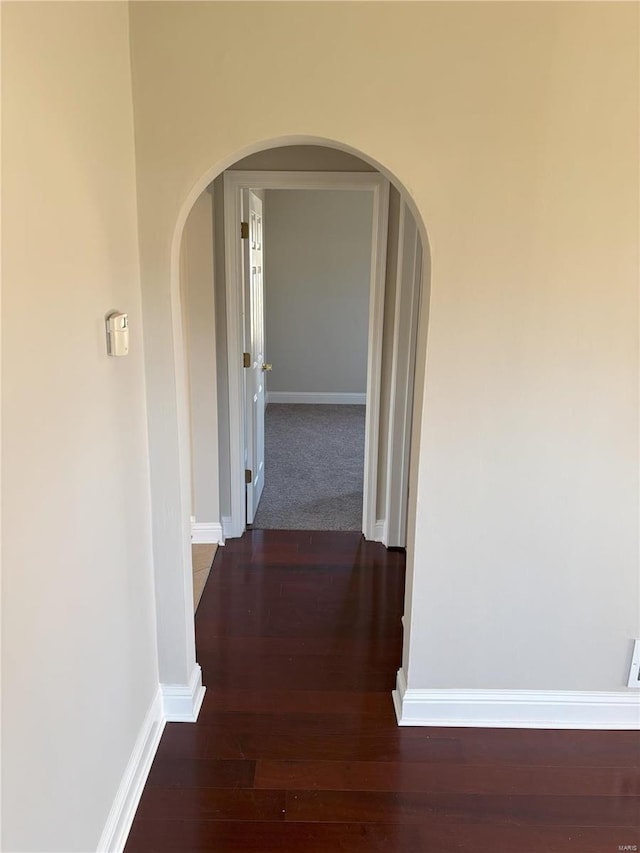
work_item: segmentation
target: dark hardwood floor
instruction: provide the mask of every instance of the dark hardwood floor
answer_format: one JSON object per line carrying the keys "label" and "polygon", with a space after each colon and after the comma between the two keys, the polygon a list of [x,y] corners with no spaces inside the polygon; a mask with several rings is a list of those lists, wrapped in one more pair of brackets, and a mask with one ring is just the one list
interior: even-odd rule
{"label": "dark hardwood floor", "polygon": [[197,654],[208,690],[197,724],[167,724],[126,847],[126,853],[158,851],[210,851],[244,853],[447,853],[452,850],[479,853],[603,853],[640,849],[639,814],[638,733],[541,730],[397,728],[390,694],[401,659],[404,557],[351,533],[253,531],[219,549],[196,616]]}

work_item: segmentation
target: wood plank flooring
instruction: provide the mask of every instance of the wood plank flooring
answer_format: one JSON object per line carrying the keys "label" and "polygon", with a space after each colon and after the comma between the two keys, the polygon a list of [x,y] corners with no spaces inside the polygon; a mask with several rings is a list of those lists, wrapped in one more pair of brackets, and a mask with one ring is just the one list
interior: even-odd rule
{"label": "wood plank flooring", "polygon": [[401,659],[404,557],[351,533],[253,531],[219,549],[196,616],[197,654],[208,690],[197,724],[167,724],[126,847],[126,853],[161,851],[217,851],[221,853],[448,853],[453,850],[480,853],[600,853],[640,849],[638,733],[479,729],[397,728],[390,694]]}

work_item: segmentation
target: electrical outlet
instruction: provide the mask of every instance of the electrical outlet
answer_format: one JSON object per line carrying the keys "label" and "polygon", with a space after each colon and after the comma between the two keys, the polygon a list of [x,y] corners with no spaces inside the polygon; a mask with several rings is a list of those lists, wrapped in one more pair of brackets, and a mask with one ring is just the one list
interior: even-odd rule
{"label": "electrical outlet", "polygon": [[640,689],[640,639],[634,639],[634,647],[627,686],[630,688]]}

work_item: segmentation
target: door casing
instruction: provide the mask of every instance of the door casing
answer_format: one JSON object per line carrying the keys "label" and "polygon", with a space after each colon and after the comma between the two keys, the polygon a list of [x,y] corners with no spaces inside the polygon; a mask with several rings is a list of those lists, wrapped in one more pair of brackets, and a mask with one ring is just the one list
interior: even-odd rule
{"label": "door casing", "polygon": [[243,278],[240,226],[243,216],[243,191],[251,189],[346,190],[372,192],[373,202],[369,312],[365,435],[365,452],[362,531],[367,539],[380,539],[380,525],[376,526],[376,493],[377,489],[381,367],[388,217],[389,181],[379,173],[228,171],[224,173],[225,263],[229,397],[231,491],[231,515],[227,536],[240,537],[245,529],[244,437],[245,433],[244,378],[242,363],[243,341]]}

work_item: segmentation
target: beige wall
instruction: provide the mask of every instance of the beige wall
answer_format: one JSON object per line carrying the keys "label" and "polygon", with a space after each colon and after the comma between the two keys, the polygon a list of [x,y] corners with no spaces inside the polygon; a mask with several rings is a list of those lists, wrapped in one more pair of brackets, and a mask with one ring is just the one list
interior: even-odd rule
{"label": "beige wall", "polygon": [[[180,234],[189,205],[217,172],[269,140],[334,139],[382,164],[407,188],[432,249],[432,297],[428,339],[422,312],[412,479],[406,665],[410,686],[618,690],[626,681],[631,637],[638,636],[638,10],[635,4],[438,3],[314,4],[154,3],[131,4],[131,45],[125,3],[2,3],[2,300],[2,540],[3,847],[14,850],[94,850],[157,681],[186,684],[194,670],[189,553],[188,422],[178,278]],[[125,360],[105,356],[104,314],[117,307],[130,313],[132,350]],[[147,448],[129,62],[132,48],[149,437]],[[248,110],[238,92],[255,90],[255,68],[260,67],[260,93]],[[159,620],[159,649],[156,655],[154,604]],[[232,44],[254,60],[240,63]],[[152,576],[151,529],[155,556],[155,598]],[[385,61],[370,45],[385,43]]]}
{"label": "beige wall", "polygon": [[185,225],[181,249],[181,288],[190,398],[192,502],[191,512],[197,523],[220,523],[219,490],[216,342],[214,293],[213,214],[213,201],[211,193],[205,191],[195,203]]}
{"label": "beige wall", "polygon": [[[2,322],[2,531],[2,771],[3,851],[94,851],[146,713],[158,686],[151,546],[149,475],[143,358],[127,8],[121,3],[4,3],[2,9]],[[127,311],[130,319],[130,354],[123,359],[106,356],[104,317],[112,309]]]}
{"label": "beige wall", "polygon": [[373,194],[368,192],[332,190],[268,190],[266,194],[264,235],[266,358],[275,365],[268,377],[268,391],[301,392],[366,393],[372,214]]}
{"label": "beige wall", "polygon": [[[418,378],[424,394],[416,475],[415,541],[410,548],[413,582],[407,667],[410,687],[619,689],[624,683],[632,637],[638,633],[637,30],[637,8],[630,4],[377,3],[365,4],[136,3],[131,8],[144,306],[149,327],[147,357],[154,493],[173,521],[158,539],[164,550],[159,574],[171,577],[185,503],[170,497],[181,470],[174,440],[181,427],[165,421],[181,398],[171,385],[171,354],[162,350],[171,324],[171,248],[177,221],[190,191],[263,141],[305,134],[340,141],[382,164],[407,188],[428,232],[433,255],[428,360],[418,359]],[[247,110],[237,92],[253,91],[255,67],[260,67],[260,94]],[[386,62],[370,46],[384,41]],[[238,63],[235,43],[252,62]]]}
{"label": "beige wall", "polygon": [[233,170],[284,171],[324,171],[349,172],[376,171],[374,167],[357,157],[344,151],[315,145],[289,145],[257,152],[241,159],[229,167]]}
{"label": "beige wall", "polygon": [[213,194],[214,206],[214,279],[216,350],[218,400],[219,476],[219,496],[221,520],[231,516],[230,436],[229,431],[229,387],[227,349],[225,263],[224,230],[224,182],[221,176],[215,180],[210,188]]}

